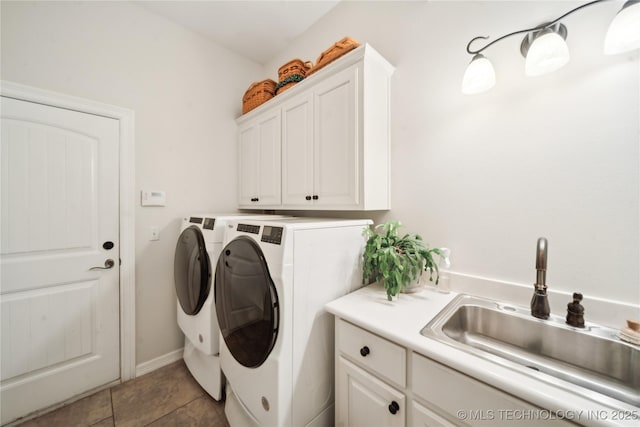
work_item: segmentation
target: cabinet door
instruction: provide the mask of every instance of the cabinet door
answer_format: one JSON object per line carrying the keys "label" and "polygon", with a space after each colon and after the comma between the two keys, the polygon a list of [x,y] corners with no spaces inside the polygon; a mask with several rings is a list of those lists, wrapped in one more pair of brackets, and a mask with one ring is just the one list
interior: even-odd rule
{"label": "cabinet door", "polygon": [[413,402],[412,407],[412,418],[411,427],[455,427],[455,425],[443,418],[424,406],[423,406],[416,402]]}
{"label": "cabinet door", "polygon": [[280,151],[281,145],[280,110],[275,110],[259,116],[242,126],[239,130],[238,162],[239,168],[238,188],[239,194],[239,204],[242,207],[279,206],[281,202],[281,155]]}
{"label": "cabinet door", "polygon": [[238,202],[241,207],[252,207],[255,203],[254,201],[258,193],[257,180],[259,160],[258,136],[257,138],[258,127],[253,124],[248,124],[239,129],[238,148]]}
{"label": "cabinet door", "polygon": [[373,376],[342,357],[338,357],[336,393],[336,427],[368,427],[372,426],[387,427],[399,427],[405,425],[406,415],[406,406],[405,397],[402,393]]}
{"label": "cabinet door", "polygon": [[359,182],[358,178],[359,162],[359,119],[357,115],[358,100],[357,85],[358,66],[354,66],[338,73],[334,76],[317,85],[314,89],[314,187],[315,205],[346,207],[352,207],[356,208],[359,204]]}
{"label": "cabinet door", "polygon": [[258,192],[256,204],[262,206],[276,206],[281,204],[281,123],[280,110],[271,112],[258,122],[258,143],[260,155],[258,169]]}
{"label": "cabinet door", "polygon": [[282,202],[289,207],[297,205],[304,207],[313,204],[313,145],[313,98],[311,92],[309,94],[295,98],[290,102],[284,105],[282,111]]}
{"label": "cabinet door", "polygon": [[492,426],[500,424],[536,426],[542,423],[547,427],[573,425],[570,421],[554,417],[539,419],[534,418],[540,411],[553,414],[553,411],[545,411],[529,403],[448,367],[423,356],[412,353],[412,388],[414,395],[428,402],[430,406],[447,415],[449,419],[461,420],[455,424],[478,426]]}

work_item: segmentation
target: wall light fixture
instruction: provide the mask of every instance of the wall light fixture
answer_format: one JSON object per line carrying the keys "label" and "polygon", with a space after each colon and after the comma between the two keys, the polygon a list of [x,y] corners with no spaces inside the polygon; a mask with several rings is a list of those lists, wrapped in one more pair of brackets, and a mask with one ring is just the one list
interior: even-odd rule
{"label": "wall light fixture", "polygon": [[[477,40],[490,38],[484,36],[474,37],[467,45],[466,51],[473,56],[463,76],[462,89],[462,94],[475,94],[485,92],[495,85],[495,71],[492,64],[482,53],[486,49],[499,41],[512,36],[527,33],[520,46],[521,53],[525,59],[525,75],[530,76],[539,76],[556,70],[567,64],[570,59],[569,51],[566,41],[568,31],[565,25],[559,22],[565,17],[579,10],[608,0],[595,0],[572,9],[554,20],[532,28],[512,32],[496,39],[479,49],[472,50],[471,45]],[[640,0],[627,0],[609,25],[604,44],[604,53],[609,55],[621,53],[640,48]]]}

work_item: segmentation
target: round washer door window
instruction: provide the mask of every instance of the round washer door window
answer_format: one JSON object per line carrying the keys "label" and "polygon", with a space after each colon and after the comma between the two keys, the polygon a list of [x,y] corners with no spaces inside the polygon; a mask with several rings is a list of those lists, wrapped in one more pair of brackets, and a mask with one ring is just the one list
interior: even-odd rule
{"label": "round washer door window", "polygon": [[194,315],[198,313],[202,307],[210,291],[211,285],[211,266],[209,257],[207,253],[203,236],[199,228],[195,226],[190,226],[183,231],[179,237],[176,246],[174,262],[174,279],[177,297],[182,310],[188,315]]}
{"label": "round washer door window", "polygon": [[242,365],[251,368],[256,368],[264,362],[274,347],[277,337],[279,320],[278,299],[276,289],[269,273],[265,258],[258,244],[250,237],[240,236],[229,243],[222,251],[217,263],[214,283],[216,311],[220,329],[226,344],[233,357]]}

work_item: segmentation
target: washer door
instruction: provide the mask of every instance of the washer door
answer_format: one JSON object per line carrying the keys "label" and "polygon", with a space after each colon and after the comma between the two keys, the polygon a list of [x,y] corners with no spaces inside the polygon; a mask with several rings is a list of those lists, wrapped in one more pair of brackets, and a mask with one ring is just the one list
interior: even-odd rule
{"label": "washer door", "polygon": [[209,294],[211,286],[211,265],[201,230],[195,226],[190,226],[183,231],[179,237],[176,247],[174,262],[174,279],[177,297],[182,310],[188,315],[194,315],[199,312]]}
{"label": "washer door", "polygon": [[255,369],[265,361],[275,345],[279,322],[278,296],[273,282],[269,273],[265,258],[258,244],[252,238],[240,236],[229,243],[222,251],[217,263],[214,286],[216,311],[221,333],[230,352],[236,360],[244,366]]}

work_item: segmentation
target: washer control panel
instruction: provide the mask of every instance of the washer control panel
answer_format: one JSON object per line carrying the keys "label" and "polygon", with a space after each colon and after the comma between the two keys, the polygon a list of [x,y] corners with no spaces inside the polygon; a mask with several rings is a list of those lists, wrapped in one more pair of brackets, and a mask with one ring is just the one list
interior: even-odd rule
{"label": "washer control panel", "polygon": [[237,231],[243,232],[247,232],[253,234],[259,234],[260,230],[260,226],[256,225],[242,224],[240,222],[237,226]]}
{"label": "washer control panel", "polygon": [[263,242],[271,243],[280,245],[282,240],[283,229],[282,227],[264,226],[262,235],[261,240]]}

